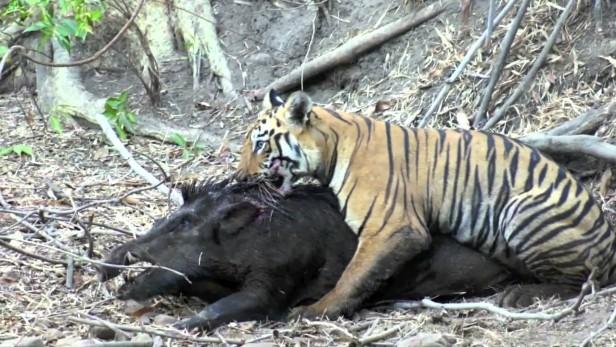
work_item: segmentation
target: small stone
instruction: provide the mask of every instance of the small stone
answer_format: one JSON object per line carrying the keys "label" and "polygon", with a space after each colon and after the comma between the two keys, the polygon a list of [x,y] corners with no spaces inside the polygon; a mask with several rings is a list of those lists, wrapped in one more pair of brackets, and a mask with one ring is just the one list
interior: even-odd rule
{"label": "small stone", "polygon": [[152,347],[164,347],[164,342],[162,338],[163,337],[158,336],[154,336],[153,341]]}
{"label": "small stone", "polygon": [[163,314],[159,314],[154,317],[153,322],[154,324],[163,326],[170,325],[176,322],[178,320],[177,319],[169,315]]}
{"label": "small stone", "polygon": [[396,344],[396,347],[450,347],[454,345],[457,339],[451,335],[442,334],[436,333],[420,333],[412,337],[402,340]]}
{"label": "small stone", "polygon": [[55,341],[59,339],[63,336],[63,334],[60,330],[52,328],[49,328],[45,333],[45,339],[47,342],[48,343]]}
{"label": "small stone", "polygon": [[265,65],[272,65],[273,63],[273,58],[268,54],[263,52],[259,52],[252,55],[247,58],[247,62],[252,64]]}
{"label": "small stone", "polygon": [[131,342],[137,342],[139,347],[152,347],[153,343],[153,340],[151,336],[147,334],[143,333],[138,333],[136,336],[131,339]]}
{"label": "small stone", "polygon": [[45,347],[45,345],[41,339],[37,337],[23,337],[15,339],[7,340],[0,342],[0,347]]}
{"label": "small stone", "polygon": [[78,337],[67,337],[59,340],[57,342],[55,346],[58,347],[80,347],[91,346],[95,344],[97,340],[91,339],[82,339]]}
{"label": "small stone", "polygon": [[115,331],[107,327],[101,326],[94,326],[90,328],[90,336],[96,338],[103,340],[112,340],[114,339],[116,334]]}

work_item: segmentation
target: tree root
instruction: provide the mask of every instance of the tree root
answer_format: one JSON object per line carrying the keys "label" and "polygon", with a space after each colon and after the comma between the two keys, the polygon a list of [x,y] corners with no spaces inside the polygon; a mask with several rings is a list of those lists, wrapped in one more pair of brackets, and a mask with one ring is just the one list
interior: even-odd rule
{"label": "tree root", "polygon": [[[67,107],[74,111],[73,115],[83,118],[94,124],[98,124],[107,138],[129,164],[132,170],[152,185],[160,183],[160,181],[136,162],[130,153],[118,138],[106,118],[102,113],[104,111],[105,99],[97,98],[86,90],[79,78],[79,71],[74,68],[58,69],[52,69],[42,66],[37,66],[37,82],[42,105],[48,112],[55,107]],[[54,52],[54,60],[62,64],[71,60],[67,51],[60,46],[56,41],[52,40]],[[161,184],[156,188],[164,194],[171,194],[172,200],[178,204],[182,203],[181,195],[174,191],[170,193],[169,188]]]}
{"label": "tree root", "polygon": [[[193,90],[198,89],[201,61],[201,56],[204,52],[207,56],[212,72],[218,77],[223,94],[228,97],[235,97],[235,91],[231,79],[231,73],[220,45],[216,32],[216,21],[212,9],[211,4],[209,0],[190,1],[184,0],[173,0],[173,7],[189,9],[189,12],[181,11],[176,12],[178,28],[182,34],[185,44],[189,50],[189,54],[190,58],[193,63]],[[205,20],[195,20],[195,17],[188,12],[200,13]]]}

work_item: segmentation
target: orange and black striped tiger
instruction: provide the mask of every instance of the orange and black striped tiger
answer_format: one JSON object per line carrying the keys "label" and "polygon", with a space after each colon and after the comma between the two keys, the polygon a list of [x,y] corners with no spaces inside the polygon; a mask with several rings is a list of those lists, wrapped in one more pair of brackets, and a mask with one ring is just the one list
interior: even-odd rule
{"label": "orange and black striped tiger", "polygon": [[537,282],[513,289],[505,303],[511,305],[528,305],[536,297],[575,295],[592,270],[597,282],[603,285],[615,282],[616,256],[616,237],[590,193],[570,173],[535,149],[505,136],[475,131],[416,128],[407,128],[349,113],[314,106],[309,96],[301,92],[293,93],[285,102],[272,91],[264,102],[265,107],[246,136],[237,173],[240,178],[259,173],[284,178],[283,190],[290,189],[291,183],[296,177],[311,176],[334,190],[346,221],[359,236],[359,247],[334,289],[314,304],[298,309],[295,313],[310,316],[325,314],[333,316],[352,312],[405,262],[429,246],[432,233],[443,233],[501,262],[518,273]]}

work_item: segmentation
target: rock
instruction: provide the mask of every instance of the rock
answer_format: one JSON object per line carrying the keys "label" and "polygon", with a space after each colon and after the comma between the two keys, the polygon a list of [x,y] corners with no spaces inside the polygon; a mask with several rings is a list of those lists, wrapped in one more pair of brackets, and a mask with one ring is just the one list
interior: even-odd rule
{"label": "rock", "polygon": [[52,328],[49,328],[45,333],[45,339],[47,342],[48,343],[55,341],[59,339],[63,336],[63,334],[60,330]]}
{"label": "rock", "polygon": [[436,333],[420,333],[412,337],[399,341],[396,345],[396,347],[450,347],[454,345],[457,339],[451,335]]}
{"label": "rock", "polygon": [[159,314],[154,317],[153,322],[154,324],[164,326],[170,325],[176,322],[178,320],[177,319],[169,315],[163,314]]}
{"label": "rock", "polygon": [[112,340],[114,339],[116,334],[115,331],[107,327],[99,326],[95,326],[91,327],[89,332],[91,337],[97,338],[103,340]]}
{"label": "rock", "polygon": [[45,345],[41,339],[37,337],[20,337],[22,338],[13,339],[0,342],[0,347],[45,347]]}
{"label": "rock", "polygon": [[55,347],[88,347],[92,346],[96,344],[96,340],[92,339],[82,339],[79,337],[64,337],[66,338],[59,339],[56,343]]}
{"label": "rock", "polygon": [[262,52],[259,52],[252,55],[251,55],[247,58],[247,62],[251,64],[260,65],[271,65],[275,62],[274,61],[272,56],[266,53]]}
{"label": "rock", "polygon": [[138,333],[136,336],[131,339],[131,342],[136,342],[140,344],[135,344],[134,347],[152,347],[153,343],[153,340],[151,336],[147,334],[143,333]]}
{"label": "rock", "polygon": [[164,342],[162,338],[163,337],[158,336],[154,336],[153,341],[152,347],[164,347]]}

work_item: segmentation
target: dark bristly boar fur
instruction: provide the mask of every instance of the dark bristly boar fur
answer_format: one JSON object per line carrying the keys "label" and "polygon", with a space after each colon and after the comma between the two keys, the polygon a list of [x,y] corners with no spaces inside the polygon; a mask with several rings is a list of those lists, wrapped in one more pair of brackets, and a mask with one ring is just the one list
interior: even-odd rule
{"label": "dark bristly boar fur", "polygon": [[[348,227],[339,212],[337,200],[328,188],[306,185],[295,187],[293,192],[285,197],[275,196],[262,182],[234,183],[225,181],[183,186],[184,205],[165,218],[157,221],[148,233],[114,249],[104,262],[127,265],[141,260],[174,269],[186,275],[193,283],[188,283],[183,277],[165,269],[148,269],[121,287],[118,294],[118,298],[141,300],[157,295],[168,294],[180,294],[198,296],[211,303],[200,313],[175,325],[179,328],[213,328],[232,321],[275,319],[283,318],[290,308],[315,301],[333,287],[356,249],[357,237]],[[373,301],[395,299],[415,299],[427,296],[454,295],[462,292],[477,293],[510,280],[510,272],[502,266],[478,253],[444,236],[435,236],[432,248],[410,264],[373,297]],[[119,275],[120,269],[100,267],[100,278],[104,281]],[[276,203],[280,199],[285,199],[284,203]]]}

